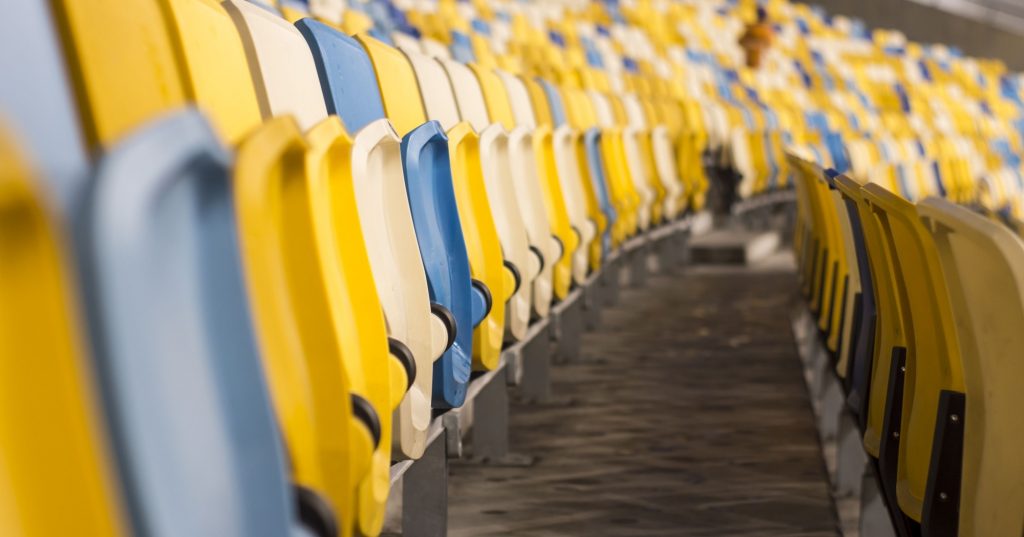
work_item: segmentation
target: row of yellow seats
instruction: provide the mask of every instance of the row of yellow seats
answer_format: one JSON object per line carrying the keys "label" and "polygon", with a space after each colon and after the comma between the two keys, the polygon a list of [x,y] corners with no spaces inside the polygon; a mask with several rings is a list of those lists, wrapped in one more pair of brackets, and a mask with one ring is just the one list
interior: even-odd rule
{"label": "row of yellow seats", "polygon": [[1024,400],[1014,385],[1024,372],[1024,362],[1018,359],[1024,308],[1024,242],[1010,228],[947,200],[932,196],[916,204],[876,183],[865,184],[793,157],[797,173],[798,215],[795,241],[804,295],[848,396],[850,408],[860,422],[864,444],[899,535],[1018,536],[1024,528],[1024,469],[1018,454],[1024,446],[1024,423],[1019,412]]}

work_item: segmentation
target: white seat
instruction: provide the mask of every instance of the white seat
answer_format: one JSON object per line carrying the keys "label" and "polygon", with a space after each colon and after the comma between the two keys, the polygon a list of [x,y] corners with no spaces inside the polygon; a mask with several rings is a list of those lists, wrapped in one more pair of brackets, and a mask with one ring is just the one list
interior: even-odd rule
{"label": "white seat", "polygon": [[318,82],[318,76],[311,52],[305,40],[295,27],[282,18],[245,0],[227,0],[224,4],[235,21],[245,44],[251,70],[254,76],[261,112],[264,118],[292,114],[303,131],[307,130],[326,118],[328,114]]}

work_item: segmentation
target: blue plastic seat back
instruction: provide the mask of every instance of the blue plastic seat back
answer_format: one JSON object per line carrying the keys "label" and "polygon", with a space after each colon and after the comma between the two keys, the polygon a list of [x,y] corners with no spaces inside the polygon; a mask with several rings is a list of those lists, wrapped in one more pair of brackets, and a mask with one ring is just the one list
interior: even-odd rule
{"label": "blue plastic seat back", "polygon": [[[456,341],[435,364],[433,403],[435,407],[445,408],[462,405],[471,364],[472,329],[486,314],[486,310],[477,317],[472,303],[482,302],[477,289],[472,292],[468,258],[455,199],[446,137],[437,122],[429,122],[406,134],[401,147],[406,184],[418,245],[421,251],[432,301],[445,307],[456,317]],[[319,22],[304,18],[295,24],[311,46],[329,112],[340,116],[348,130],[354,133],[369,123],[385,117],[377,76],[370,57],[358,41]]]}
{"label": "blue plastic seat back", "polygon": [[0,116],[20,138],[21,149],[30,159],[33,167],[48,181],[49,193],[61,214],[67,216],[71,201],[77,198],[86,181],[89,161],[75,106],[72,87],[67,75],[59,38],[48,2],[5,2],[4,16],[0,18],[0,66],[5,82],[0,84]]}
{"label": "blue plastic seat back", "polygon": [[76,211],[76,241],[92,343],[118,460],[137,533],[158,536],[288,535],[293,516],[286,478],[286,459],[271,407],[249,317],[238,250],[230,180],[230,157],[200,113],[188,110],[152,124],[114,148],[103,158]]}
{"label": "blue plastic seat back", "polygon": [[458,327],[454,343],[434,364],[433,404],[434,408],[457,407],[464,402],[472,361],[472,313],[470,274],[467,249],[462,232],[452,179],[447,138],[438,122],[430,121],[411,131],[402,140],[403,167],[407,192],[417,238],[423,260],[432,301],[447,306],[454,316]]}
{"label": "blue plastic seat back", "polygon": [[611,226],[616,220],[617,215],[611,202],[606,181],[607,175],[601,155],[600,140],[600,130],[592,127],[583,132],[583,138],[591,180],[601,209],[605,214],[609,224],[602,239],[606,254],[611,250],[611,238],[610,234]]}
{"label": "blue plastic seat back", "polygon": [[549,106],[551,116],[555,128],[566,124],[566,115],[563,103],[557,90],[550,82],[538,76],[535,80],[541,84],[545,92]]}
{"label": "blue plastic seat back", "polygon": [[369,57],[357,40],[313,19],[306,18],[296,22],[296,26],[309,44],[315,61],[328,112],[340,117],[349,133],[355,133],[371,122],[385,117],[384,108],[373,65]]}

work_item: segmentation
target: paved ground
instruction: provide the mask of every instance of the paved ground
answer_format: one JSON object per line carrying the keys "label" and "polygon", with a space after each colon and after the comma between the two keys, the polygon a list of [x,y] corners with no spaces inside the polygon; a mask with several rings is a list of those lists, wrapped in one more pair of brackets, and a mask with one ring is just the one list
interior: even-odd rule
{"label": "paved ground", "polygon": [[547,405],[513,405],[511,442],[515,451],[539,457],[531,468],[506,468],[453,462],[450,484],[450,536],[510,536],[742,536],[835,537],[837,527],[810,409],[787,318],[796,280],[790,272],[699,269],[684,276],[653,278],[645,289],[624,292],[619,306],[604,310],[602,330],[585,335],[583,355],[590,363],[555,367],[553,391],[563,401]]}

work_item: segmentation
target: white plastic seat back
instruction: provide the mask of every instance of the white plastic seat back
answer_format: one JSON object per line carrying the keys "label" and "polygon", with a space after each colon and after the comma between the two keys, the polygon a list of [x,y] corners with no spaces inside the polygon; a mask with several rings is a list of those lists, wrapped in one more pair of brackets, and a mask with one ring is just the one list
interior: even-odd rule
{"label": "white plastic seat back", "polygon": [[439,59],[451,60],[452,58],[451,53],[447,46],[440,42],[429,38],[423,38],[421,41],[423,51],[429,56]]}
{"label": "white plastic seat back", "polygon": [[437,60],[407,47],[400,46],[412,66],[419,84],[425,110],[429,119],[438,121],[446,132],[452,128],[460,121],[459,106],[455,98],[451,84],[444,69]]}
{"label": "white plastic seat back", "polygon": [[578,136],[569,125],[562,125],[554,130],[552,136],[555,159],[560,183],[563,190],[567,212],[574,228],[579,231],[582,245],[574,252],[572,267],[574,281],[582,285],[587,279],[589,246],[596,236],[597,232],[596,224],[588,218],[585,198],[576,150]]}
{"label": "white plastic seat back", "polygon": [[413,52],[426,55],[420,40],[406,33],[396,31],[391,34],[392,41],[396,47],[406,52]]}
{"label": "white plastic seat back", "polygon": [[531,314],[533,283],[540,273],[542,266],[540,256],[531,251],[525,226],[515,193],[509,159],[508,138],[501,125],[493,124],[480,134],[480,157],[485,184],[505,256],[518,267],[523,267],[522,284],[507,304],[508,312],[508,331],[517,341],[525,338]]}
{"label": "white plastic seat back", "polygon": [[380,298],[384,309],[390,335],[406,344],[415,356],[429,355],[436,359],[448,348],[448,334],[444,324],[432,314],[422,261],[408,204],[401,159],[400,140],[386,118],[370,122],[354,136],[352,151],[352,177],[363,233]]}
{"label": "white plastic seat back", "polygon": [[235,21],[244,42],[255,84],[263,118],[292,114],[303,131],[308,130],[328,116],[319,82],[319,78],[308,44],[296,28],[286,20],[245,0],[227,0],[224,4]]}

